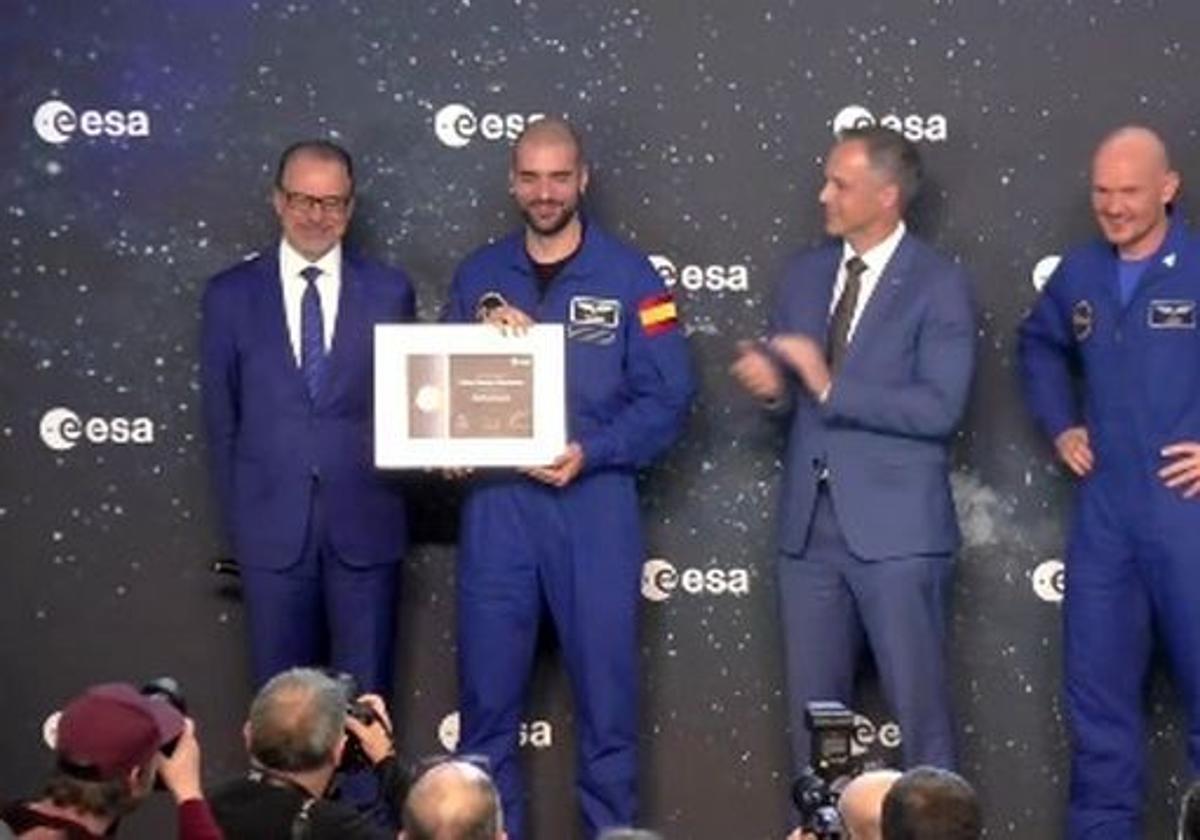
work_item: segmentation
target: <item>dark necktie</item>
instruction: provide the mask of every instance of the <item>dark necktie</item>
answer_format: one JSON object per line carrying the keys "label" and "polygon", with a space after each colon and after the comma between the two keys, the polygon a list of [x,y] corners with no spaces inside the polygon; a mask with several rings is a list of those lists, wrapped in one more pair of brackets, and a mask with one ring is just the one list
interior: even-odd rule
{"label": "dark necktie", "polygon": [[867,265],[859,256],[853,256],[845,262],[846,275],[843,289],[830,320],[826,353],[831,370],[836,370],[845,356],[849,343],[850,330],[861,289],[861,276],[867,269]]}
{"label": "dark necktie", "polygon": [[301,299],[301,367],[310,398],[315,400],[318,393],[325,361],[324,326],[320,294],[314,281],[323,273],[319,267],[309,265],[299,273],[308,284]]}

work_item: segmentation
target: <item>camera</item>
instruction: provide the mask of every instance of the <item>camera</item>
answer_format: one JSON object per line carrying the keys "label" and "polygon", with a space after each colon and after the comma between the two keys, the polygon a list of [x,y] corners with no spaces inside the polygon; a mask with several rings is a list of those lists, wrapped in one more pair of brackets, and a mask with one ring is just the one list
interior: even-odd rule
{"label": "camera", "polygon": [[[186,698],[178,681],[168,675],[148,681],[139,688],[139,693],[153,701],[167,703],[172,706],[183,716],[187,718],[187,705]],[[168,758],[172,756],[179,740],[179,736],[162,745],[160,751],[164,757]],[[162,776],[156,776],[153,789],[161,791],[167,789]]]}
{"label": "camera", "polygon": [[[342,687],[346,700],[346,715],[367,726],[377,723],[386,727],[383,721],[371,706],[356,699],[361,693],[357,681],[353,675],[345,672],[326,670],[325,673]],[[341,772],[353,772],[368,769],[372,766],[359,740],[347,728],[347,733],[351,736],[348,740],[338,767]]]}
{"label": "camera", "polygon": [[[168,676],[163,676],[147,682],[140,687],[139,692],[150,700],[167,703],[175,708],[182,716],[187,717],[187,701],[178,681]],[[160,750],[164,756],[169,758],[173,753],[179,739],[177,737],[163,745]]]}
{"label": "camera", "polygon": [[812,762],[792,784],[792,799],[801,817],[801,828],[822,840],[838,840],[844,836],[837,804],[839,796],[850,780],[864,769],[861,760],[853,755],[854,714],[841,703],[834,701],[814,701],[806,705],[805,722],[812,739]]}

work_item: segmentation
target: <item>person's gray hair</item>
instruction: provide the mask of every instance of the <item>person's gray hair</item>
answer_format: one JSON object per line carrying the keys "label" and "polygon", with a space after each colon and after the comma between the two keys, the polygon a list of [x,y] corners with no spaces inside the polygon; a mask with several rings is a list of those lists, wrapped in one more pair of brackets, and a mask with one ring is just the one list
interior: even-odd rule
{"label": "person's gray hair", "polygon": [[249,750],[254,759],[268,769],[286,772],[300,772],[318,769],[332,763],[335,749],[344,733],[348,698],[342,684],[318,670],[307,668],[294,668],[277,675],[266,683],[252,702],[249,715]]}
{"label": "person's gray hair", "polygon": [[839,132],[837,138],[838,144],[857,141],[864,144],[871,168],[899,187],[901,210],[907,207],[919,191],[922,175],[922,165],[919,152],[914,144],[897,131],[880,125],[848,128]]}

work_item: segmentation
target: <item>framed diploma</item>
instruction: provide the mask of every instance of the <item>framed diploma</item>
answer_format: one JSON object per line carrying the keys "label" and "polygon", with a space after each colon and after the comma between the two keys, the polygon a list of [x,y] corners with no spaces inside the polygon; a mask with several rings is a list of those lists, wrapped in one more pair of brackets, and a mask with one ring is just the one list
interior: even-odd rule
{"label": "framed diploma", "polygon": [[535,325],[523,335],[503,335],[495,326],[474,324],[391,324],[375,326],[375,463],[379,468],[543,466],[564,452],[566,441],[564,374],[564,335],[562,325]]}

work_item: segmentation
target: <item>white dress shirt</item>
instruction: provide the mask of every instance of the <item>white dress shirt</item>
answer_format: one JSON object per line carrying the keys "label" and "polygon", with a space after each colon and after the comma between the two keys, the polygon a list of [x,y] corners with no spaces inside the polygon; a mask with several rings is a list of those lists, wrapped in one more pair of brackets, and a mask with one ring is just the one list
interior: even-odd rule
{"label": "white dress shirt", "polygon": [[341,279],[342,248],[339,242],[319,260],[312,263],[296,251],[286,240],[282,238],[279,251],[280,278],[288,332],[297,366],[301,365],[301,320],[302,297],[307,287],[307,282],[300,273],[311,264],[321,269],[321,275],[314,281],[320,297],[323,325],[323,337],[326,354],[331,350],[338,307]]}
{"label": "white dress shirt", "polygon": [[[848,340],[852,340],[860,318],[876,287],[879,279],[907,230],[904,222],[900,221],[896,228],[882,241],[864,253],[856,255],[866,263],[867,269],[860,275],[860,290],[848,333]],[[856,254],[848,242],[844,241],[842,258],[830,303],[830,316],[836,307],[845,285],[847,272],[845,263]]]}

